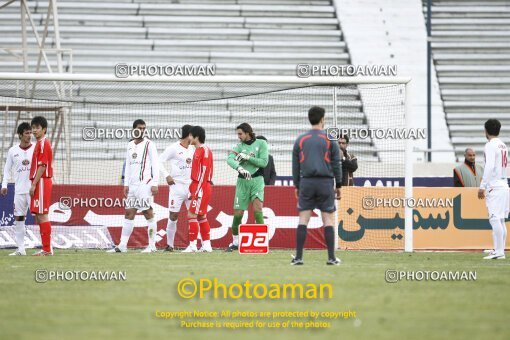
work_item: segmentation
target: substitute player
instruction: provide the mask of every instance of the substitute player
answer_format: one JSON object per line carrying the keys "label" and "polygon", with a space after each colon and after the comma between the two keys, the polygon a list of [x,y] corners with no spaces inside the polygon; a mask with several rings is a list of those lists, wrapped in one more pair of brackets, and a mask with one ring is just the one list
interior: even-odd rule
{"label": "substitute player", "polygon": [[337,143],[328,139],[324,131],[325,111],[322,107],[313,106],[308,113],[308,117],[313,129],[298,137],[294,144],[292,158],[292,170],[296,196],[298,198],[299,224],[297,228],[297,237],[296,254],[290,264],[295,265],[303,265],[303,250],[307,234],[307,228],[313,209],[320,209],[324,228],[324,236],[328,251],[328,258],[327,265],[340,265],[340,260],[335,257],[334,214],[336,210],[335,197],[336,191],[336,199],[340,199],[342,179],[340,151]]}
{"label": "substitute player", "polygon": [[136,119],[133,124],[133,139],[128,144],[126,159],[124,188],[125,204],[125,219],[123,224],[120,244],[107,252],[126,252],[129,239],[134,227],[134,221],[137,211],[141,211],[146,219],[148,226],[148,247],[141,251],[144,253],[156,252],[156,235],[157,227],[152,206],[153,202],[153,198],[158,192],[159,171],[160,162],[155,144],[145,137],[146,123],[141,119]]}
{"label": "substitute player", "polygon": [[24,122],[17,127],[17,132],[21,144],[11,147],[8,152],[4,170],[1,193],[4,197],[8,192],[7,181],[12,171],[15,185],[14,203],[15,231],[15,238],[17,246],[17,250],[9,255],[14,256],[22,256],[26,255],[24,244],[25,226],[25,219],[30,203],[30,190],[31,182],[29,178],[32,158],[35,145],[31,143],[31,139],[32,133],[30,123]]}
{"label": "substitute player", "polygon": [[479,200],[485,198],[489,216],[489,221],[493,230],[493,236],[494,250],[484,257],[484,259],[505,259],[505,250],[507,230],[506,231],[505,219],[509,213],[510,197],[506,171],[508,154],[506,145],[498,138],[502,124],[497,119],[490,119],[485,122],[485,133],[488,140],[484,148],[485,162],[484,172],[478,195]]}
{"label": "substitute player", "polygon": [[29,192],[31,197],[30,210],[35,216],[35,222],[39,225],[42,245],[42,250],[32,255],[37,256],[50,256],[54,254],[51,245],[51,224],[48,217],[48,214],[51,201],[52,187],[52,177],[53,173],[52,164],[53,155],[50,141],[46,137],[48,122],[43,116],[37,116],[32,119],[31,124],[32,132],[37,141],[33,152],[30,172],[31,186]]}
{"label": "substitute player", "polygon": [[247,210],[250,202],[253,206],[255,220],[257,224],[264,224],[264,220],[262,211],[264,198],[264,168],[267,166],[269,158],[268,147],[266,141],[261,139],[256,139],[252,127],[247,123],[243,123],[236,127],[237,136],[241,142],[235,146],[233,150],[229,155],[227,161],[229,166],[238,171],[238,176],[234,201],[234,215],[232,225],[233,242],[227,247],[226,252],[231,252],[238,249],[238,228],[241,222],[245,210]]}
{"label": "substitute player", "polygon": [[190,129],[191,143],[195,148],[192,164],[191,177],[192,182],[189,187],[190,197],[190,207],[188,211],[189,231],[189,246],[182,252],[197,252],[197,239],[199,230],[202,240],[202,248],[198,251],[207,252],[212,252],[210,237],[210,226],[206,216],[209,202],[212,192],[213,160],[212,152],[208,146],[204,145],[205,141],[205,130],[199,126],[195,126]]}
{"label": "substitute player", "polygon": [[[192,161],[195,147],[191,145],[190,136],[191,125],[184,125],[182,128],[181,139],[167,147],[160,156],[161,163],[161,171],[169,186],[169,202],[168,200],[169,217],[166,230],[167,234],[167,246],[164,251],[174,251],[174,240],[176,232],[177,220],[182,204],[185,203],[187,209],[189,209],[189,186],[191,183],[191,173]],[[170,161],[171,167],[171,175],[166,169],[164,165],[166,161]]]}

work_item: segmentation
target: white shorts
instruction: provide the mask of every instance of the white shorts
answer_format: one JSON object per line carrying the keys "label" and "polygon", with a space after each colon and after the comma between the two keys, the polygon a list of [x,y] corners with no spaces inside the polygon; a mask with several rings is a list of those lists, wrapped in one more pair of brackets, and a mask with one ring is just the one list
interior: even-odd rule
{"label": "white shorts", "polygon": [[14,216],[26,216],[30,205],[31,199],[30,195],[31,194],[28,193],[24,194],[15,194],[14,197]]}
{"label": "white shorts", "polygon": [[142,183],[135,185],[130,185],[129,188],[128,196],[125,202],[125,209],[131,209],[135,208],[139,211],[143,211],[147,210],[151,208],[153,204],[153,196],[151,190],[151,185]]}
{"label": "white shorts", "polygon": [[179,212],[181,208],[183,201],[186,205],[186,207],[188,210],[190,205],[189,194],[189,184],[181,183],[176,183],[169,186],[169,193],[168,208],[170,212]]}
{"label": "white shorts", "polygon": [[510,207],[510,196],[509,189],[503,187],[501,188],[494,188],[486,190],[486,203],[489,215],[489,220],[491,217],[502,218],[507,218],[509,213]]}

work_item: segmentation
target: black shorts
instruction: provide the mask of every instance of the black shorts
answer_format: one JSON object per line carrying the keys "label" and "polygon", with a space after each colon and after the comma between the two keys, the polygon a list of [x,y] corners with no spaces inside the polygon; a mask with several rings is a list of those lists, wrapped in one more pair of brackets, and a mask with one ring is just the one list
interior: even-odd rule
{"label": "black shorts", "polygon": [[334,180],[333,178],[318,177],[314,178],[302,178],[300,182],[298,202],[298,210],[301,211],[318,209],[322,212],[326,212],[330,213],[336,211],[335,197]]}

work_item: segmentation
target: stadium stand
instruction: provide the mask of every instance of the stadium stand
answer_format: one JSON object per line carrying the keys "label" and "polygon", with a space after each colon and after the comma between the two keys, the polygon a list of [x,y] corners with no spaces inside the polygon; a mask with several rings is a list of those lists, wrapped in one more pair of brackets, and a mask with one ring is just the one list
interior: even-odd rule
{"label": "stadium stand", "polygon": [[[196,0],[178,4],[161,1],[109,1],[58,2],[61,42],[62,48],[72,49],[72,62],[68,56],[64,59],[66,71],[76,73],[113,73],[114,65],[121,62],[146,64],[193,63],[215,63],[217,75],[246,74],[295,75],[297,63],[329,64],[349,64],[350,58],[337,15],[331,1],[286,0]],[[288,97],[285,102],[269,107],[272,111],[260,112],[254,109],[265,97],[257,97],[243,100],[244,106],[221,104],[214,108],[216,115],[208,139],[220,157],[226,156],[225,128],[241,121],[258,121],[254,126],[255,131],[268,137],[271,142],[272,153],[277,161],[288,163],[295,133],[288,134],[284,131],[297,131],[307,128],[305,113],[311,103],[302,99],[302,91]],[[76,105],[73,109],[73,129],[72,138],[73,158],[84,159],[91,157],[90,151],[81,149],[81,130],[87,126],[130,125],[132,119],[117,112],[96,112],[89,107]],[[22,71],[21,61],[6,52],[6,48],[20,49],[19,5],[13,4],[0,11],[0,52],[0,72]],[[367,121],[358,89],[343,89],[339,94],[338,112],[342,113],[343,127],[365,127]],[[353,140],[350,148],[360,159],[378,161],[380,156],[370,140]],[[75,91],[75,100],[84,99],[93,100],[97,94],[104,95],[105,88],[96,85],[92,88],[83,85]],[[46,17],[47,1],[28,1],[34,18],[39,24]],[[145,92],[142,85],[139,91],[133,90],[132,95],[155,101],[167,95],[156,86]],[[124,146],[102,155],[107,159],[114,160],[124,158]],[[185,123],[190,112],[173,112],[172,120]],[[28,71],[35,71],[36,50],[29,52],[31,63]],[[154,127],[168,120],[165,113],[161,113],[161,122],[149,124]],[[325,97],[311,89],[310,95],[316,98]],[[194,116],[207,118],[207,112],[197,112]],[[35,38],[29,38],[29,47],[35,47]],[[270,117],[282,117],[277,126]],[[235,134],[227,137],[235,143]],[[49,37],[50,46],[55,42]]]}
{"label": "stadium stand", "polygon": [[466,147],[472,147],[481,156],[486,139],[483,135],[483,123],[489,118],[497,118],[503,123],[502,136],[505,143],[509,143],[510,121],[510,8],[507,1],[499,0],[482,1],[470,0],[434,0],[432,8],[432,42],[433,58],[438,78],[451,138],[457,156],[460,160]]}

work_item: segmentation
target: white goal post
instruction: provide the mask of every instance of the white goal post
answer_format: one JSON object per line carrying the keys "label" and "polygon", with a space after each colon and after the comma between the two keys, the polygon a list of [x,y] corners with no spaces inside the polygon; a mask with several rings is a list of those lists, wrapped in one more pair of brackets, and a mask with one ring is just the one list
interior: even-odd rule
{"label": "white goal post", "polygon": [[[27,86],[31,89],[35,84],[27,85],[26,82],[72,82],[84,82],[139,83],[199,83],[210,84],[215,83],[248,84],[270,84],[304,86],[325,85],[329,86],[384,85],[400,85],[405,87],[405,129],[411,129],[413,125],[411,119],[411,78],[405,77],[363,77],[359,76],[353,77],[316,77],[300,78],[296,76],[273,76],[251,75],[211,76],[175,76],[171,77],[159,76],[131,76],[124,78],[119,78],[114,75],[100,74],[40,73],[0,73],[0,81],[16,81],[20,87]],[[405,166],[405,200],[413,198],[413,143],[411,139],[406,139],[404,160]],[[413,252],[413,208],[405,206],[404,251]],[[334,105],[334,122],[337,123],[336,104],[336,89],[335,94],[332,98]],[[60,99],[56,95],[55,100],[65,100],[64,98]],[[58,86],[54,85],[57,93]],[[23,91],[28,91],[25,87]]]}

